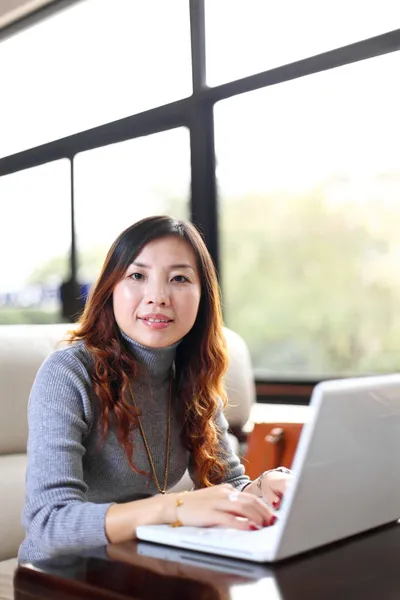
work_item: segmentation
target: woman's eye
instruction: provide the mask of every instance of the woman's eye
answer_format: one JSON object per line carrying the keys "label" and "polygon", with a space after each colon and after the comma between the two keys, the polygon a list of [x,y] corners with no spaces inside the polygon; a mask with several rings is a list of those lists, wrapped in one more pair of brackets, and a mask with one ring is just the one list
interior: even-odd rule
{"label": "woman's eye", "polygon": [[185,276],[181,275],[178,275],[173,277],[173,281],[175,281],[179,283],[184,283],[189,281]]}
{"label": "woman's eye", "polygon": [[133,280],[139,281],[140,280],[144,278],[144,276],[140,273],[135,272],[135,273],[130,274],[129,277]]}

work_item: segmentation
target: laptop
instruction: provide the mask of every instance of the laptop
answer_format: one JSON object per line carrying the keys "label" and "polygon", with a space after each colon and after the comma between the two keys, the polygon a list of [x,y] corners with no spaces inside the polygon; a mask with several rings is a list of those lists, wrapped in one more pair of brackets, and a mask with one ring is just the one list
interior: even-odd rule
{"label": "laptop", "polygon": [[187,526],[173,528],[168,525],[150,525],[137,527],[137,536],[140,540],[257,562],[276,562],[396,521],[400,518],[400,374],[395,374],[326,381],[318,384],[313,391],[310,404],[310,418],[303,428],[292,466],[293,478],[283,499],[275,525],[256,531],[239,531],[231,529],[192,527]]}

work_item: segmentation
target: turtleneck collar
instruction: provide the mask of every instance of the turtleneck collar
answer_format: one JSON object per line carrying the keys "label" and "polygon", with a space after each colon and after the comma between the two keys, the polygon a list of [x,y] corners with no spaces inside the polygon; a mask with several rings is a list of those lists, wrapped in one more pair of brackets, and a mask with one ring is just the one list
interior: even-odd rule
{"label": "turtleneck collar", "polygon": [[121,334],[130,350],[136,359],[144,369],[145,372],[153,378],[162,379],[168,376],[172,365],[175,359],[176,350],[180,342],[180,340],[170,346],[159,348],[154,348],[145,346],[137,342],[128,336],[126,333],[119,329]]}

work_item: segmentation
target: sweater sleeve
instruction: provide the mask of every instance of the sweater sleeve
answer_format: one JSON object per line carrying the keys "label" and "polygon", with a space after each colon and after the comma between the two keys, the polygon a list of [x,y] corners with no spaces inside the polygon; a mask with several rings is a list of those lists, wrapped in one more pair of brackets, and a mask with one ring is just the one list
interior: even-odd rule
{"label": "sweater sleeve", "polygon": [[[230,442],[228,434],[229,425],[227,420],[222,411],[218,415],[216,422],[217,427],[220,434],[220,441],[221,453],[227,466],[225,475],[223,479],[220,483],[228,483],[230,484],[239,490],[241,490],[251,482],[250,478],[245,473],[245,469],[239,458],[234,451]],[[196,488],[200,487],[195,466],[191,458],[189,466],[189,473]]]}
{"label": "sweater sleeve", "polygon": [[87,486],[84,482],[82,460],[85,453],[83,438],[90,428],[92,415],[88,392],[90,385],[88,375],[81,363],[67,351],[60,350],[50,355],[39,369],[30,396],[28,410],[29,435],[28,442],[28,462],[26,480],[26,497],[22,520],[26,533],[26,540],[21,546],[19,560],[29,559],[30,549],[34,550],[34,554],[46,558],[60,553],[107,544],[105,529],[105,515],[111,504],[98,504],[87,501]]}

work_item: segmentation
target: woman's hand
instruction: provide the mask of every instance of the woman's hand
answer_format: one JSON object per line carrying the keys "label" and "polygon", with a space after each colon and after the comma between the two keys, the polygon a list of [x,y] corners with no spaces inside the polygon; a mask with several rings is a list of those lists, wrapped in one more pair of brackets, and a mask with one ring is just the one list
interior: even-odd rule
{"label": "woman's hand", "polygon": [[258,491],[251,491],[264,499],[265,502],[276,510],[278,510],[280,506],[282,498],[292,478],[292,474],[289,472],[284,472],[277,470],[272,470],[263,474],[251,484],[252,488]]}
{"label": "woman's hand", "polygon": [[206,527],[213,526],[243,530],[253,530],[270,525],[273,518],[272,512],[261,499],[252,494],[239,491],[229,484],[222,484],[186,493],[169,494],[166,498],[163,522],[172,523],[177,521],[186,526],[199,526]]}

